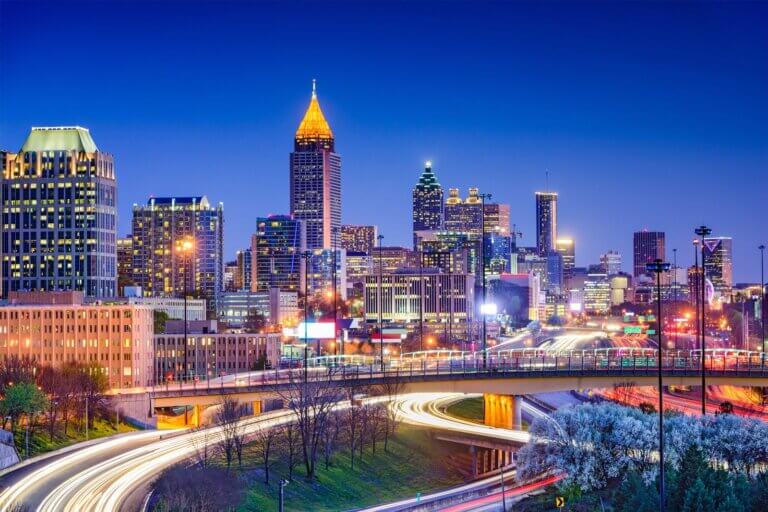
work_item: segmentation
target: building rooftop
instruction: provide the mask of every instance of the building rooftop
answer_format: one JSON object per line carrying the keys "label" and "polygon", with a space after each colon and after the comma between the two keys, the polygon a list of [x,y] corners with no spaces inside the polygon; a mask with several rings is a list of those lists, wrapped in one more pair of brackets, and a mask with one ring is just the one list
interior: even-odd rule
{"label": "building rooftop", "polygon": [[310,103],[302,120],[295,134],[295,139],[332,139],[333,135],[332,131],[324,116],[317,99],[316,90],[316,84],[313,79],[313,88]]}
{"label": "building rooftop", "polygon": [[62,126],[60,127],[32,127],[30,132],[20,151],[21,152],[62,151],[70,150],[84,152],[96,152],[98,149],[90,134],[88,129],[78,126]]}

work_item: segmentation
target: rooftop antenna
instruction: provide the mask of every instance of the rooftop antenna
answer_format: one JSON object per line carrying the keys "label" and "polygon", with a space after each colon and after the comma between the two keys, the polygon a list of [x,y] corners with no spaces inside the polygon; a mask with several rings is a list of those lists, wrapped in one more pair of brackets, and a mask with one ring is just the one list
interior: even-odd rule
{"label": "rooftop antenna", "polygon": [[548,179],[549,175],[549,171],[547,168],[545,171],[545,191],[548,192],[549,192]]}
{"label": "rooftop antenna", "polygon": [[316,79],[313,78],[312,81],[312,98],[316,98]]}

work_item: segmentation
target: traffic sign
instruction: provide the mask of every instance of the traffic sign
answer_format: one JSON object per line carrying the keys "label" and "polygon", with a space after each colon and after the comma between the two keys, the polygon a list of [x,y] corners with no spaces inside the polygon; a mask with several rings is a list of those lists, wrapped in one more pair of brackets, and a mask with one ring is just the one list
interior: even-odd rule
{"label": "traffic sign", "polygon": [[555,506],[558,508],[563,508],[565,504],[565,498],[561,496],[557,496],[555,499]]}

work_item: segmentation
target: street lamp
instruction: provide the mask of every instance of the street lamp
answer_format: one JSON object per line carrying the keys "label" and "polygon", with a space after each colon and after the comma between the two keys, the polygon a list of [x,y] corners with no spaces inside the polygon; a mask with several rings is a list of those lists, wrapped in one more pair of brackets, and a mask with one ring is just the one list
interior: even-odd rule
{"label": "street lamp", "polygon": [[382,316],[383,304],[383,250],[382,245],[383,235],[377,235],[379,254],[379,271],[378,294],[378,317],[379,329],[380,351],[381,362],[380,364],[382,373],[384,370],[384,362],[383,339],[383,320]]}
{"label": "street lamp", "polygon": [[300,256],[304,259],[304,309],[303,313],[304,319],[304,334],[303,336],[304,340],[303,363],[304,370],[303,375],[304,384],[306,385],[308,380],[308,305],[309,289],[308,285],[309,263],[312,253],[311,251],[303,251]]}
{"label": "street lamp", "polygon": [[289,481],[285,479],[280,480],[279,499],[279,509],[278,507],[279,512],[284,512],[284,489],[289,483]]}
{"label": "street lamp", "polygon": [[[338,338],[337,333],[337,274],[337,239],[340,228],[334,226],[331,230],[332,237],[333,259],[333,304],[334,340],[334,354],[337,354],[336,350]],[[343,339],[342,339],[341,354],[343,357],[344,353]]]}
{"label": "street lamp", "polygon": [[701,280],[700,284],[701,308],[701,317],[700,321],[701,325],[700,336],[701,362],[702,409],[702,415],[706,415],[706,396],[705,357],[706,342],[705,338],[706,334],[706,279],[705,254],[705,245],[704,240],[706,236],[710,235],[712,231],[709,227],[703,225],[695,229],[695,234],[700,237],[701,261]]}
{"label": "street lamp", "polygon": [[761,304],[760,308],[762,331],[762,338],[763,358],[768,352],[768,339],[766,339],[766,324],[768,323],[766,317],[766,292],[765,294],[766,287],[764,273],[764,257],[765,245],[761,244],[758,248],[760,251],[761,262],[760,266],[761,270],[761,279],[760,283],[761,293]]}
{"label": "street lamp", "polygon": [[664,441],[663,418],[663,379],[662,370],[663,348],[663,323],[662,310],[661,287],[661,274],[670,270],[670,264],[662,261],[661,259],[655,259],[654,262],[646,264],[646,270],[656,274],[657,307],[658,343],[658,362],[657,360],[658,374],[659,404],[659,444],[660,466],[659,494],[660,496],[659,507],[662,512],[665,508],[665,499],[664,478],[665,474],[664,461]]}
{"label": "street lamp", "polygon": [[[481,199],[481,206],[482,210],[481,215],[482,222],[481,237],[481,268],[482,290],[482,300],[483,306],[486,302],[486,290],[485,267],[485,199],[491,200],[493,194],[487,193],[483,193],[478,195]],[[486,349],[487,343],[487,319],[485,313],[482,316],[482,341],[483,363],[483,368],[487,369],[487,353]]]}
{"label": "street lamp", "polygon": [[184,371],[182,377],[182,381],[186,380],[189,371],[188,364],[188,310],[187,306],[188,294],[188,267],[191,263],[190,256],[194,248],[194,241],[190,238],[186,238],[178,245],[178,251],[182,254],[184,263],[183,267],[184,271],[183,278],[183,323],[184,345]]}

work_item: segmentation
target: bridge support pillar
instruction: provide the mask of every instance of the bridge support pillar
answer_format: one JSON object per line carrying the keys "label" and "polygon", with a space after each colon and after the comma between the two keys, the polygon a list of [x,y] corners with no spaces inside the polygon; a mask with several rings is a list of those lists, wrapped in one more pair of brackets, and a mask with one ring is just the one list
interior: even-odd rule
{"label": "bridge support pillar", "polygon": [[487,393],[483,395],[484,401],[484,424],[489,426],[520,430],[522,429],[522,417],[521,408],[522,398],[514,395],[503,395]]}
{"label": "bridge support pillar", "polygon": [[252,406],[253,416],[256,416],[262,413],[262,403],[259,399],[258,401],[254,401],[252,402]]}

